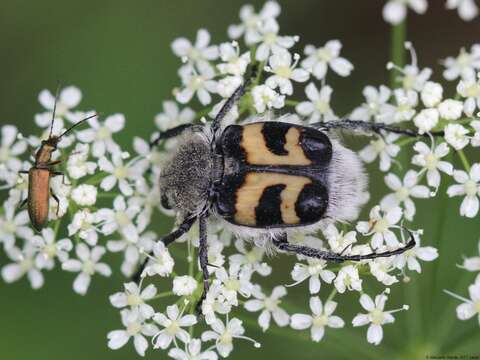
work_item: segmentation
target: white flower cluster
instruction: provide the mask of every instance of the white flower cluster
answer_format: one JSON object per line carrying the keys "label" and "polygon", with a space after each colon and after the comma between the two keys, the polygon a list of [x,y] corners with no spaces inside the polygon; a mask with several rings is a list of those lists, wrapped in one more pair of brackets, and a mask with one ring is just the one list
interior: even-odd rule
{"label": "white flower cluster", "polygon": [[[116,113],[103,119],[93,118],[61,140],[56,159],[65,160],[56,167],[66,175],[51,178],[52,191],[59,199],[59,206],[50,198],[50,226],[37,235],[30,228],[27,211],[17,207],[27,197],[28,177],[18,171],[32,168],[33,162],[20,160],[29,147],[36,149],[47,136],[51,122],[54,98],[50,92],[43,90],[38,99],[47,111],[35,117],[35,122],[45,132],[39,137],[22,137],[13,125],[3,126],[0,148],[0,185],[8,194],[0,213],[0,241],[11,262],[2,267],[1,274],[5,282],[14,282],[26,274],[33,288],[40,288],[44,281],[42,274],[59,264],[61,269],[78,273],[73,284],[74,292],[86,294],[93,275],[111,276],[111,268],[100,260],[107,251],[122,254],[121,272],[129,279],[145,260],[148,265],[139,284],[127,280],[122,291],[110,296],[111,305],[119,309],[123,328],[108,333],[108,347],[119,350],[131,339],[138,354],[143,356],[151,343],[153,348],[164,350],[173,359],[215,359],[229,356],[237,339],[250,340],[258,348],[260,343],[245,336],[244,319],[250,312],[258,314],[258,326],[267,332],[272,325],[310,331],[312,341],[321,341],[327,328],[342,328],[346,323],[338,314],[336,296],[356,294],[365,313],[360,313],[352,319],[352,326],[368,325],[367,341],[378,346],[383,337],[382,326],[394,321],[392,312],[408,309],[384,310],[389,288],[410,272],[421,272],[420,261],[432,261],[439,256],[436,248],[420,245],[421,230],[408,232],[416,239],[416,246],[398,256],[338,264],[297,256],[290,273],[292,284],[269,284],[268,279],[273,270],[262,248],[238,239],[215,223],[209,227],[208,267],[211,274],[209,290],[201,306],[202,318],[209,328],[200,334],[195,309],[203,290],[202,273],[197,260],[199,235],[196,225],[178,241],[188,243],[167,250],[151,217],[176,215],[161,207],[158,180],[162,162],[177,141],[172,139],[152,150],[146,140],[136,137],[133,141],[134,157],[113,140],[113,136],[125,127],[125,117]],[[480,45],[461,51],[458,56],[445,59],[445,79],[456,82],[457,93],[447,97],[441,84],[431,81],[432,69],[418,67],[416,55],[411,44],[405,44],[412,54],[412,63],[402,68],[388,66],[391,71],[397,71],[400,88],[367,85],[364,90],[365,101],[351,111],[349,118],[416,130],[425,137],[421,141],[398,134],[376,135],[358,155],[368,164],[378,159],[389,190],[378,204],[371,204],[369,218],[352,225],[330,225],[317,234],[296,235],[291,242],[350,255],[359,255],[398,249],[407,243],[405,230],[416,216],[416,200],[435,197],[442,182],[451,177],[458,183],[447,188],[448,196],[463,196],[459,214],[468,217],[476,217],[479,210],[480,182],[480,163],[470,164],[464,152],[465,147],[480,147],[480,122],[475,115],[480,107]],[[173,91],[175,100],[164,101],[163,111],[154,118],[160,132],[184,123],[207,123],[244,80],[252,63],[259,68],[246,94],[227,116],[227,123],[246,121],[262,116],[268,118],[274,108],[290,113],[289,120],[303,124],[341,121],[330,105],[333,89],[326,83],[329,75],[349,76],[354,66],[340,54],[342,45],[337,39],[320,46],[305,45],[303,58],[293,50],[300,37],[281,35],[277,18],[282,10],[277,2],[268,1],[258,13],[250,4],[240,9],[241,23],[228,28],[229,42],[210,44],[210,34],[204,28],[198,31],[195,42],[182,37],[173,41],[172,50],[183,61],[179,71],[181,86]],[[66,87],[59,94],[53,134],[60,134],[63,129],[94,112],[74,111],[81,99],[81,92],[76,87]],[[287,288],[307,282],[310,314],[296,313],[288,303]],[[396,159],[402,149],[410,145],[415,150],[410,169],[401,169]],[[426,9],[426,0],[389,1],[389,7],[404,8],[406,3],[420,13]],[[363,292],[365,281],[376,281],[385,289],[373,299]],[[455,169],[452,163],[454,153],[458,154],[465,169]],[[292,97],[302,85],[307,99],[299,100]],[[478,303],[478,284],[472,293]],[[194,104],[183,108],[179,104]]]}
{"label": "white flower cluster", "polygon": [[[396,25],[405,20],[408,8],[409,8],[418,14],[423,14],[427,11],[428,5],[427,0],[387,0],[387,1],[383,9],[383,17],[386,22]],[[478,15],[479,9],[476,0],[446,0],[445,7],[450,10],[456,9],[460,18],[466,21],[471,21]],[[435,0],[436,4],[437,0]]]}

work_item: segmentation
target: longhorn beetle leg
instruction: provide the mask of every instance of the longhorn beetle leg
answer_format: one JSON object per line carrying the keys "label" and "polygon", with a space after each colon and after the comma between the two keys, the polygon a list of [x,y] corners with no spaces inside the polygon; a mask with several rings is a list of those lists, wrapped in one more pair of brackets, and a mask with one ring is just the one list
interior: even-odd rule
{"label": "longhorn beetle leg", "polygon": [[50,193],[52,197],[57,203],[56,217],[57,215],[58,217],[60,207],[60,203],[59,199],[54,193],[52,189],[50,189]]}

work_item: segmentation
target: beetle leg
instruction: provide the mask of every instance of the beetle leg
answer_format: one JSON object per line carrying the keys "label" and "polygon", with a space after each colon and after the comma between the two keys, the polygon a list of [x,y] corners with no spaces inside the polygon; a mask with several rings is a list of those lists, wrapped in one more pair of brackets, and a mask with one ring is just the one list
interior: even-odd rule
{"label": "beetle leg", "polygon": [[50,189],[50,193],[53,199],[57,202],[57,207],[56,214],[58,217],[60,207],[60,203],[59,199],[54,193],[52,189]]}
{"label": "beetle leg", "polygon": [[27,203],[28,201],[28,197],[22,201],[18,206],[18,209],[20,209],[24,207]]}
{"label": "beetle leg", "polygon": [[[189,216],[179,225],[177,229],[172,232],[161,239],[161,240],[165,245],[166,247],[171,243],[178,239],[184,234],[188,232],[197,219],[198,218]],[[148,263],[149,259],[154,255],[152,251],[141,264],[137,270],[132,277],[132,281],[136,282],[138,284],[143,276],[144,271]]]}
{"label": "beetle leg", "polygon": [[155,140],[151,141],[149,145],[151,149],[154,146],[158,145],[158,143],[162,140],[168,139],[179,135],[186,129],[191,127],[195,125],[193,124],[182,124],[172,128],[160,133]]}
{"label": "beetle leg", "polygon": [[378,253],[374,252],[363,255],[343,255],[343,252],[339,254],[332,252],[305,246],[292,244],[288,243],[287,235],[285,234],[279,238],[273,239],[273,244],[280,250],[314,258],[340,263],[346,261],[358,261],[383,257],[388,257],[401,254],[415,246],[416,243],[413,234],[409,231],[410,238],[409,242],[401,248],[395,250]]}
{"label": "beetle leg", "polygon": [[207,232],[207,215],[202,214],[199,219],[199,231],[200,235],[199,248],[199,258],[200,266],[202,270],[203,274],[203,286],[204,288],[201,296],[195,307],[196,312],[199,317],[202,313],[202,304],[206,297],[207,293],[209,289],[209,282],[208,259],[208,255]]}
{"label": "beetle leg", "polygon": [[50,166],[48,167],[52,166],[57,165],[63,162],[65,160],[61,159],[60,160],[52,161],[48,163],[47,162],[47,166]]}
{"label": "beetle leg", "polygon": [[62,184],[65,185],[70,185],[65,182],[65,174],[63,172],[55,171],[51,171],[51,174],[54,176],[62,176]]}
{"label": "beetle leg", "polygon": [[29,174],[29,171],[27,170],[22,170],[20,171],[19,172],[19,173],[24,174]]}
{"label": "beetle leg", "polygon": [[319,122],[309,125],[320,130],[342,129],[347,130],[360,130],[377,133],[377,134],[381,135],[383,131],[399,134],[401,134],[412,137],[417,137],[444,136],[444,131],[439,131],[421,134],[414,130],[401,128],[388,125],[384,123],[375,123],[363,121],[343,119],[343,120],[334,121],[328,122]]}

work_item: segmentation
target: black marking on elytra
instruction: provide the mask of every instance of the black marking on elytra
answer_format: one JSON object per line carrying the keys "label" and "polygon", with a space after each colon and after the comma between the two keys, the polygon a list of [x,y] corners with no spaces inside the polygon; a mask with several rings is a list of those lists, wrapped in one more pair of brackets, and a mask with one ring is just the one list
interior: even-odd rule
{"label": "black marking on elytra", "polygon": [[229,125],[224,131],[220,140],[222,151],[225,158],[231,158],[237,161],[244,162],[246,157],[245,151],[242,147],[241,144],[243,136],[243,127],[239,125]]}
{"label": "black marking on elytra", "polygon": [[259,227],[276,225],[280,225],[284,224],[282,219],[281,208],[281,203],[282,201],[280,196],[282,191],[285,189],[286,185],[284,184],[277,184],[265,188],[260,198],[258,206],[255,209],[256,226]]}
{"label": "black marking on elytra", "polygon": [[265,143],[267,147],[272,153],[276,155],[283,156],[290,154],[285,148],[286,140],[286,133],[293,126],[287,123],[265,122],[263,125],[261,132],[263,136]]}
{"label": "black marking on elytra", "polygon": [[315,181],[309,184],[306,184],[300,193],[295,204],[295,212],[303,224],[313,223],[318,221],[322,218],[326,211],[328,204],[329,197],[328,196],[328,192],[325,186],[319,182]]}
{"label": "black marking on elytra", "polygon": [[325,134],[318,130],[305,127],[302,127],[301,131],[300,142],[305,155],[312,163],[317,165],[321,164],[326,165],[330,163],[332,156],[332,145],[329,139]]}
{"label": "black marking on elytra", "polygon": [[241,172],[224,176],[218,190],[218,196],[217,200],[215,204],[218,214],[230,222],[235,223],[234,219],[236,211],[237,191],[242,187],[245,182],[245,173]]}

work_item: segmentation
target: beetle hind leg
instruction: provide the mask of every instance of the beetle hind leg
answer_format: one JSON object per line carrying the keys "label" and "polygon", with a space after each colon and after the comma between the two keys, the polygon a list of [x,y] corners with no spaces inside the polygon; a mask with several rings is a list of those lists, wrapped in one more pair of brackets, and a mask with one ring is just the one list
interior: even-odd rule
{"label": "beetle hind leg", "polygon": [[209,282],[208,259],[208,255],[207,232],[207,219],[206,215],[201,215],[199,221],[199,231],[200,235],[199,248],[199,260],[203,275],[203,290],[202,294],[195,307],[197,317],[201,316],[202,312],[202,304],[206,297],[207,293],[209,289]]}
{"label": "beetle hind leg", "polygon": [[53,199],[56,201],[57,205],[56,216],[58,217],[59,212],[60,208],[60,203],[59,199],[55,194],[52,189],[50,189],[50,193]]}

